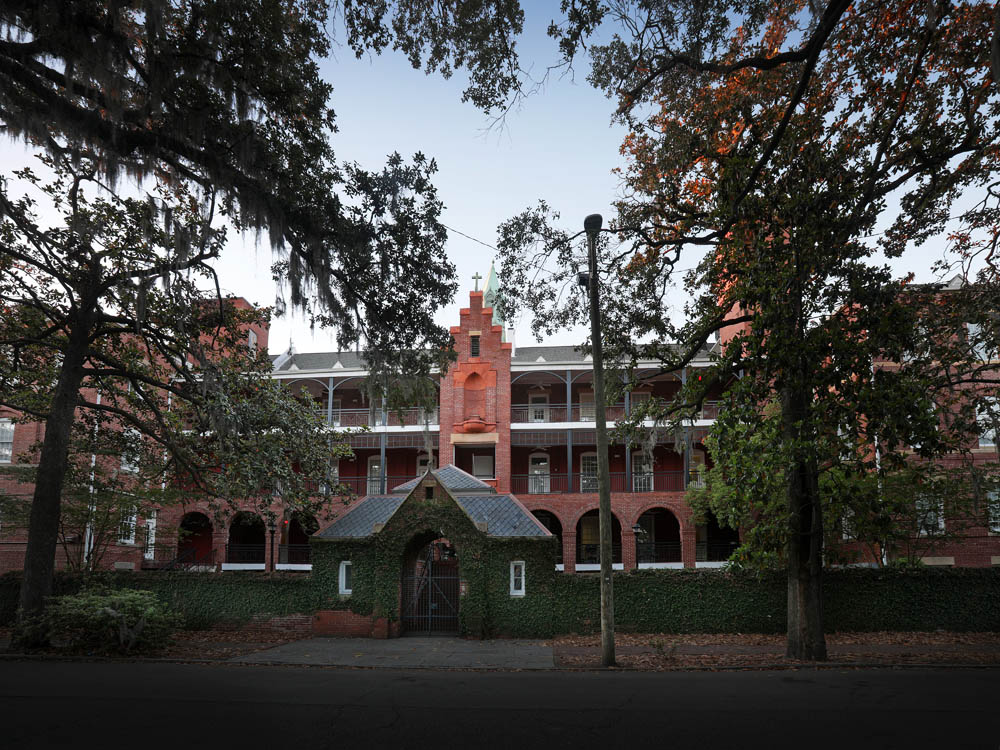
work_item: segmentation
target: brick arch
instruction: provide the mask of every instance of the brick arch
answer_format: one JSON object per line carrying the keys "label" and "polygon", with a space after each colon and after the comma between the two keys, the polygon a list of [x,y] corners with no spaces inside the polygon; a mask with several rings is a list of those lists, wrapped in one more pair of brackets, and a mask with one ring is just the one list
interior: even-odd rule
{"label": "brick arch", "polygon": [[[661,508],[670,512],[678,522],[681,534],[688,530],[693,530],[695,526],[690,520],[692,515],[689,509],[683,501],[677,501],[664,498],[646,500],[646,501],[636,507],[632,514],[628,527],[630,529],[637,523],[639,518],[648,511],[657,508]],[[683,513],[678,506],[683,506],[689,512]]]}
{"label": "brick arch", "polygon": [[[596,504],[592,507],[586,507],[581,510],[572,517],[572,528],[575,530],[581,518],[588,513],[595,511],[599,511],[599,505]],[[618,521],[621,526],[623,536],[626,528],[622,521],[622,513],[616,512],[612,507],[612,514]],[[631,526],[628,527],[630,530]]]}

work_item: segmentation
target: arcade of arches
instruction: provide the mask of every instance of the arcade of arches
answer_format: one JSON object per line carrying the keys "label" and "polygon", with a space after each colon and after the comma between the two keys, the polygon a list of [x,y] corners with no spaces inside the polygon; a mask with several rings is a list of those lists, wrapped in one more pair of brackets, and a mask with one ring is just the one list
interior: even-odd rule
{"label": "arcade of arches", "polygon": [[[685,532],[674,510],[666,507],[653,507],[642,510],[623,530],[622,520],[616,512],[612,518],[612,545],[614,566],[620,569],[651,568],[715,567],[728,560],[739,544],[739,532],[719,525],[710,512],[705,524],[689,525]],[[572,517],[561,517],[553,509],[532,507],[532,514],[558,539],[560,567],[567,571],[591,571],[599,568],[599,511],[595,508],[586,511],[574,521]]]}

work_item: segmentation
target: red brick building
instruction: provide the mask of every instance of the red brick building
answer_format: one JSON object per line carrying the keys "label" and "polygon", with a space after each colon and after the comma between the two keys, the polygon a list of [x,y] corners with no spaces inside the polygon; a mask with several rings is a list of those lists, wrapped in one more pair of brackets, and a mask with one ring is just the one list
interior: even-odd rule
{"label": "red brick building", "polygon": [[[296,353],[293,349],[273,359],[273,377],[297,391],[306,390],[329,424],[340,428],[367,427],[371,430],[348,437],[355,456],[331,467],[331,480],[349,486],[357,496],[382,494],[432,468],[452,464],[495,487],[499,493],[512,493],[561,541],[561,570],[574,572],[598,570],[597,470],[591,359],[572,346],[514,347],[491,304],[494,286],[489,282],[486,291],[473,291],[452,330],[458,361],[436,381],[440,404],[435,412],[417,408],[396,412],[367,402],[365,381],[369,374],[360,358],[352,352]],[[698,418],[679,434],[651,430],[646,446],[613,444],[609,450],[616,569],[720,567],[738,544],[738,534],[714,523],[696,524],[684,497],[687,489],[713,461],[702,443],[717,413],[717,402],[709,401]],[[286,518],[272,530],[257,516],[219,522],[196,504],[133,520],[132,535],[126,525],[119,543],[105,558],[105,567],[132,568],[174,566],[210,570],[310,570],[308,533],[315,528],[310,519]],[[928,564],[976,566],[1000,565],[1000,521],[987,519],[968,530],[962,543],[935,551]],[[668,398],[710,361],[707,349],[683,372],[659,374],[606,410],[609,424],[629,413],[637,401],[654,396]],[[0,414],[0,459],[8,461],[40,437],[38,424],[9,425]],[[20,568],[24,549],[23,529],[0,528],[0,571]],[[997,460],[996,438],[985,432],[974,452],[978,461]],[[257,346],[267,347],[267,330],[254,331]],[[335,508],[330,518],[314,520],[321,526],[339,514]],[[651,374],[659,369],[654,361],[647,363]]]}

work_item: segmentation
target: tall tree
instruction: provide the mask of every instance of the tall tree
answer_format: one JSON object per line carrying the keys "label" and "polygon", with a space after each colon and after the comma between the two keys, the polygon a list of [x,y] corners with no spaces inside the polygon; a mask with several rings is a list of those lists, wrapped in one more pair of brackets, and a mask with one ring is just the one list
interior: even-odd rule
{"label": "tall tree", "polygon": [[[277,490],[290,502],[307,502],[309,481],[324,477],[331,448],[325,427],[271,378],[267,353],[249,345],[248,328],[263,321],[260,310],[241,310],[217,294],[207,295],[198,288],[215,279],[212,264],[222,250],[226,228],[181,189],[164,186],[146,200],[95,196],[99,168],[92,157],[45,159],[57,178],[45,185],[27,169],[18,175],[37,190],[15,200],[0,189],[0,374],[0,404],[19,411],[28,420],[45,422],[45,434],[37,456],[21,604],[23,614],[38,612],[50,590],[62,493],[79,473],[78,456],[69,456],[73,437],[92,435],[128,453],[135,486],[166,482],[234,504],[245,498],[263,498],[266,507]],[[37,201],[58,212],[59,221],[50,226],[40,224]],[[159,460],[140,462],[139,454]]]}
{"label": "tall tree", "polygon": [[[660,415],[678,425],[721,383],[727,388],[727,410],[716,425],[720,442],[718,459],[729,460],[751,494],[780,492],[781,502],[768,507],[778,518],[782,559],[788,570],[788,656],[824,659],[821,582],[824,522],[819,476],[832,458],[853,449],[860,468],[874,459],[862,446],[871,437],[882,460],[901,459],[903,443],[918,444],[927,460],[960,443],[942,440],[928,416],[931,401],[943,406],[955,438],[970,437],[975,403],[986,404],[982,390],[956,393],[962,386],[995,387],[997,378],[958,345],[969,321],[996,337],[997,281],[994,247],[1000,232],[997,193],[1000,99],[990,68],[994,13],[986,6],[901,1],[888,3],[720,2],[581,3],[589,12],[574,24],[554,29],[569,57],[599,20],[617,20],[624,33],[592,49],[591,81],[619,101],[617,116],[631,129],[622,149],[629,160],[614,230],[621,245],[605,254],[607,273],[618,288],[607,316],[611,356],[661,359],[664,371],[683,368],[720,332],[726,344],[711,371],[692,381]],[[566,237],[552,229],[553,213],[543,204],[501,227],[507,281],[502,304],[547,305],[546,291],[522,284]],[[890,258],[947,230],[952,231],[953,258],[976,286],[945,297],[905,290],[872,257],[878,250]],[[706,251],[684,281],[692,297],[684,324],[675,325],[667,296],[682,249]],[[768,435],[770,471],[739,474],[752,464],[748,439],[757,429]],[[872,369],[873,359],[890,360],[894,366]],[[760,417],[762,406],[771,401],[775,410]]]}
{"label": "tall tree", "polygon": [[[318,62],[331,49],[331,7],[356,55],[392,47],[404,52],[412,64],[447,76],[460,67],[471,72],[466,98],[486,110],[505,101],[518,82],[514,40],[524,20],[517,0],[476,0],[455,4],[410,0],[373,4],[303,0],[214,0],[192,3],[175,0],[15,0],[0,6],[0,117],[6,133],[43,149],[55,160],[78,159],[111,190],[122,176],[158,181],[197,199],[204,213],[218,209],[238,230],[265,232],[277,256],[273,273],[290,291],[290,303],[305,310],[317,324],[335,327],[341,347],[363,347],[369,366],[388,382],[393,374],[427,372],[449,346],[448,332],[433,322],[434,312],[454,294],[453,267],[444,253],[445,230],[438,220],[441,206],[431,181],[435,163],[418,153],[409,164],[394,154],[380,172],[335,160],[329,137],[335,129],[330,84],[320,78]],[[47,431],[40,461],[47,467],[36,486],[27,565],[38,570],[24,582],[24,606],[36,610],[49,586],[51,562],[43,559],[55,544],[59,497],[72,419],[95,324],[103,334],[109,312],[98,304],[111,289],[101,278],[84,291],[71,247],[63,245],[43,260],[69,299],[79,295],[87,304],[70,303],[57,322],[34,321],[61,333],[65,350],[52,404],[26,413],[45,416]],[[3,253],[8,273],[22,260],[14,248],[26,242],[25,252],[48,238],[25,213],[26,206],[4,193],[3,212],[9,220]],[[163,242],[172,247],[164,273],[210,261],[204,247],[190,252],[184,232]],[[153,269],[145,265],[133,277],[135,301],[142,308]]]}

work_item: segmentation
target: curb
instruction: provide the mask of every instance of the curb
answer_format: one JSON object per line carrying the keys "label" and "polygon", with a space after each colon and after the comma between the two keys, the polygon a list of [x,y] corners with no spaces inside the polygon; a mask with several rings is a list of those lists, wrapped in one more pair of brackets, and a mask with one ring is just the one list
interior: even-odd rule
{"label": "curb", "polygon": [[286,667],[320,669],[417,671],[502,672],[576,672],[587,673],[600,672],[629,674],[675,672],[786,671],[824,671],[840,669],[928,669],[969,670],[1000,669],[1000,663],[990,664],[943,662],[907,662],[903,663],[869,662],[809,663],[795,664],[776,662],[759,664],[697,665],[680,666],[649,670],[619,666],[607,668],[582,666],[522,667],[430,666],[412,666],[328,664],[307,664],[278,661],[259,661],[251,662],[208,659],[77,656],[0,653],[0,662],[32,661],[36,662],[123,664],[149,663],[156,664],[185,664],[207,666],[254,667]]}

